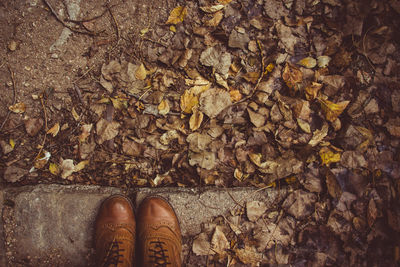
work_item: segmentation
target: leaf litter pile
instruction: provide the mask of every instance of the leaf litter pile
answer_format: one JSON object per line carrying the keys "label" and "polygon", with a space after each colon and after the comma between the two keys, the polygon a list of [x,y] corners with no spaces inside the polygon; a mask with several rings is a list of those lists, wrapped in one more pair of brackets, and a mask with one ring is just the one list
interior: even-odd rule
{"label": "leaf litter pile", "polygon": [[[217,1],[184,1],[171,9],[169,15],[154,28],[143,28],[136,39],[125,35],[110,51],[108,59],[77,79],[70,93],[75,101],[59,117],[51,106],[51,89],[32,96],[42,109],[43,117],[25,117],[26,104],[14,101],[1,127],[2,164],[4,181],[21,185],[38,183],[95,184],[125,187],[156,186],[196,187],[208,185],[223,187],[253,186],[261,189],[274,188],[283,192],[274,205],[267,207],[263,202],[240,200],[237,208],[205,225],[201,234],[194,238],[187,260],[215,266],[275,264],[292,264],[296,266],[363,266],[392,265],[400,261],[400,211],[399,206],[400,180],[400,123],[399,51],[400,1],[300,0]],[[11,131],[5,123],[14,116],[24,116],[24,126]],[[11,68],[12,82],[6,86],[16,87]],[[32,143],[32,149],[25,148],[28,143]],[[132,41],[123,49],[126,40]]]}

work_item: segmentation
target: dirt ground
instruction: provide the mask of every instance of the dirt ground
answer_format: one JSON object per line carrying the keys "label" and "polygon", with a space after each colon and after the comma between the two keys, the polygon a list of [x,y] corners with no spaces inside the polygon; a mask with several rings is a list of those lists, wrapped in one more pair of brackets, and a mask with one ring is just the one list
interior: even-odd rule
{"label": "dirt ground", "polygon": [[[216,228],[199,238],[204,246],[207,238],[222,238],[223,232],[230,238],[230,248],[215,248],[211,254],[197,249],[197,255],[212,257],[215,263],[237,262],[256,264],[262,262],[300,265],[365,265],[398,264],[400,258],[399,233],[400,213],[398,207],[400,183],[400,91],[399,87],[400,1],[301,0],[189,1],[123,0],[119,1],[41,0],[11,1],[5,0],[0,3],[0,87],[0,132],[2,185],[9,186],[44,183],[109,185],[129,188],[141,186],[220,187],[255,186],[261,188],[288,186],[292,193],[274,207],[265,207],[256,219],[244,211],[255,207],[243,207],[242,213],[234,214],[235,226],[247,221],[247,230],[235,231],[234,227]],[[256,259],[263,255],[270,260],[249,260]],[[217,226],[228,223],[217,219]]]}

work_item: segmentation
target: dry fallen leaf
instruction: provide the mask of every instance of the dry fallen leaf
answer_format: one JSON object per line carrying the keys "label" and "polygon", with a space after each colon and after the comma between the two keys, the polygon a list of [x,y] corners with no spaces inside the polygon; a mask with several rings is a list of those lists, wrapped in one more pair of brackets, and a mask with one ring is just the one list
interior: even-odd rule
{"label": "dry fallen leaf", "polygon": [[253,111],[249,108],[247,108],[247,109],[249,116],[250,120],[253,124],[255,126],[258,128],[264,125],[266,118],[264,115],[258,113]]}
{"label": "dry fallen leaf", "polygon": [[327,123],[324,123],[324,124],[320,130],[316,130],[313,134],[313,136],[309,142],[308,144],[314,147],[315,146],[321,142],[327,135],[328,133],[329,127]]}
{"label": "dry fallen leaf", "polygon": [[231,98],[231,100],[233,103],[241,100],[242,99],[242,95],[239,90],[232,90],[230,91],[229,91]]}
{"label": "dry fallen leaf", "polygon": [[147,75],[147,71],[143,64],[143,62],[137,69],[135,73],[135,78],[139,80],[145,80]]}
{"label": "dry fallen leaf", "polygon": [[326,169],[326,184],[328,192],[333,198],[339,199],[342,194],[342,190],[339,184],[335,175],[328,169]]}
{"label": "dry fallen leaf", "polygon": [[47,163],[51,156],[51,153],[47,151],[43,150],[38,157],[34,162],[34,167],[37,169],[42,169]]}
{"label": "dry fallen leaf", "polygon": [[211,244],[209,240],[208,235],[205,233],[200,233],[194,240],[193,242],[192,249],[194,253],[198,256],[214,255],[216,253],[212,250],[211,249]]}
{"label": "dry fallen leaf", "polygon": [[158,112],[159,114],[164,116],[168,114],[170,110],[170,108],[169,104],[167,100],[163,99],[158,106]]}
{"label": "dry fallen leaf", "polygon": [[260,73],[258,72],[249,72],[245,74],[244,73],[243,77],[245,80],[251,83],[256,84],[260,76]]}
{"label": "dry fallen leaf", "polygon": [[341,155],[342,154],[333,152],[332,150],[327,147],[322,147],[319,152],[320,158],[321,156],[322,164],[323,164],[329,167],[330,163],[340,162],[341,156]]}
{"label": "dry fallen leaf", "polygon": [[75,166],[72,159],[66,159],[61,162],[61,166],[60,166],[62,173],[61,172],[61,177],[64,179],[68,178],[75,170]]}
{"label": "dry fallen leaf", "polygon": [[302,81],[303,79],[303,75],[300,69],[289,63],[286,63],[286,65],[283,72],[282,77],[288,87],[293,89],[296,91],[299,89],[299,85]]}
{"label": "dry fallen leaf", "polygon": [[226,237],[222,230],[222,227],[218,225],[217,227],[216,225],[215,231],[212,237],[211,242],[212,250],[218,254],[222,257],[228,256],[227,255],[227,251],[230,247],[229,242]]}
{"label": "dry fallen leaf", "polygon": [[60,127],[59,123],[56,123],[52,128],[47,131],[47,134],[52,134],[53,137],[55,137],[58,133],[60,129]]}
{"label": "dry fallen leaf", "polygon": [[84,124],[83,126],[82,124],[81,131],[82,131],[79,137],[79,140],[81,143],[85,141],[90,134],[93,124]]}
{"label": "dry fallen leaf", "polygon": [[73,117],[75,121],[79,121],[80,119],[80,114],[79,116],[75,109],[73,106],[71,112]]}
{"label": "dry fallen leaf", "polygon": [[9,110],[15,113],[20,114],[25,112],[26,108],[25,104],[22,102],[18,102],[20,103],[17,103],[11,106],[9,106]]}
{"label": "dry fallen leaf", "polygon": [[203,114],[202,112],[195,109],[193,112],[192,116],[190,117],[189,124],[190,128],[192,131],[196,131],[200,126],[203,120],[204,115]]}
{"label": "dry fallen leaf", "polygon": [[245,247],[243,248],[236,248],[235,251],[236,256],[238,257],[241,262],[245,264],[249,264],[252,266],[259,266],[257,265],[261,262],[262,258],[263,255],[260,253],[258,253],[255,247],[245,245]]}
{"label": "dry fallen leaf", "polygon": [[207,6],[200,7],[201,10],[207,13],[212,13],[222,10],[224,7],[225,6],[221,4],[217,4],[219,5]]}
{"label": "dry fallen leaf", "polygon": [[184,19],[187,13],[187,9],[186,7],[178,6],[172,10],[170,14],[166,23],[167,24],[175,24],[175,25],[179,23],[183,22]]}
{"label": "dry fallen leaf", "polygon": [[311,57],[307,57],[302,59],[297,63],[300,65],[310,69],[314,68],[317,64],[317,63],[316,59],[315,59]]}
{"label": "dry fallen leaf", "polygon": [[104,142],[112,139],[116,136],[118,135],[120,125],[119,123],[114,121],[110,122],[109,122],[103,118],[98,121],[96,125],[97,141],[100,144],[104,143]]}
{"label": "dry fallen leaf", "polygon": [[194,94],[192,90],[185,90],[185,91],[181,96],[180,101],[180,105],[182,112],[187,113],[191,113],[193,108],[194,107],[198,104],[199,100],[198,101],[198,96]]}
{"label": "dry fallen leaf", "polygon": [[200,96],[199,103],[200,101],[200,106],[199,110],[201,111],[209,117],[211,118],[215,118],[219,113],[232,104],[229,92],[225,90],[212,88],[202,93]]}
{"label": "dry fallen leaf", "polygon": [[336,104],[330,101],[321,99],[318,98],[321,104],[321,107],[325,113],[325,116],[328,121],[333,122],[338,118],[338,117],[345,109],[350,102],[351,101],[343,101]]}
{"label": "dry fallen leaf", "polygon": [[205,22],[205,26],[215,27],[219,25],[219,24],[223,18],[224,15],[222,11],[219,11],[215,13],[211,19]]}
{"label": "dry fallen leaf", "polygon": [[86,160],[79,162],[75,167],[74,172],[79,172],[81,170],[85,168],[85,166],[89,164],[89,161],[87,160]]}
{"label": "dry fallen leaf", "polygon": [[319,83],[313,82],[311,84],[305,87],[305,92],[307,100],[312,100],[316,98],[317,98],[319,92],[323,85]]}
{"label": "dry fallen leaf", "polygon": [[50,173],[52,173],[54,175],[59,175],[60,171],[61,171],[58,165],[54,163],[50,163],[49,165],[49,169]]}
{"label": "dry fallen leaf", "polygon": [[246,204],[246,212],[248,219],[252,222],[254,222],[258,220],[264,213],[267,209],[267,207],[265,203],[264,202],[256,201],[248,201]]}
{"label": "dry fallen leaf", "polygon": [[317,63],[319,68],[323,68],[327,67],[331,59],[329,56],[321,56],[317,57]]}
{"label": "dry fallen leaf", "polygon": [[311,129],[309,123],[299,118],[297,118],[297,122],[299,126],[303,131],[307,133],[311,133]]}

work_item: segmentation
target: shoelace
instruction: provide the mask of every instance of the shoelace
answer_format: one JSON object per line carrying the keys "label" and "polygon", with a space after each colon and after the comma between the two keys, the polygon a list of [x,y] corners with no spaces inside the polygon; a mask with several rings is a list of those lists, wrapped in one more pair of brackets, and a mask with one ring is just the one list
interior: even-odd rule
{"label": "shoelace", "polygon": [[119,246],[123,242],[114,240],[110,243],[110,247],[107,255],[105,259],[105,261],[103,265],[104,266],[108,267],[109,266],[117,266],[118,264],[124,262],[122,261],[123,255],[120,253],[124,251],[124,249],[120,249]]}
{"label": "shoelace", "polygon": [[168,257],[166,254],[167,250],[162,246],[165,246],[165,243],[161,241],[154,241],[150,242],[150,243],[151,247],[153,245],[153,247],[148,248],[152,255],[148,256],[152,259],[151,263],[156,264],[153,266],[161,267],[165,267],[169,264],[171,264],[171,262],[168,262]]}

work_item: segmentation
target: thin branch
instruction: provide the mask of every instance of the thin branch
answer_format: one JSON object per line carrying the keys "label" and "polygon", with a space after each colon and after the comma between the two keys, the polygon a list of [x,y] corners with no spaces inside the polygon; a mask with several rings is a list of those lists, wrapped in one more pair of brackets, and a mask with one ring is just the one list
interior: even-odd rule
{"label": "thin branch", "polygon": [[[13,94],[13,104],[11,105],[15,105],[16,101],[16,92],[15,79],[14,74],[10,67],[8,65],[8,70],[9,70],[12,82]],[[8,110],[7,114],[3,122],[0,127],[0,131],[2,130],[4,126],[10,115],[11,111],[12,110]]]}
{"label": "thin branch", "polygon": [[57,13],[49,3],[48,0],[43,0],[44,2],[58,22],[60,22],[63,26],[67,28],[73,32],[81,34],[89,35],[94,36],[98,35],[99,33],[87,31],[83,31],[76,29],[69,25],[61,18],[59,16]]}
{"label": "thin branch", "polygon": [[255,86],[254,87],[251,93],[246,97],[232,104],[232,105],[236,105],[237,104],[242,103],[252,98],[256,92],[259,85],[264,76],[264,72],[265,68],[264,59],[263,49],[260,41],[258,39],[257,41],[258,47],[260,52],[261,66],[260,75]]}

